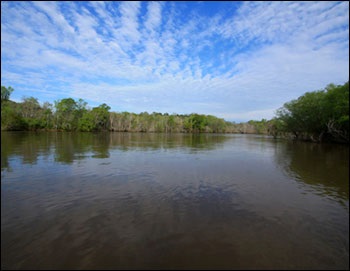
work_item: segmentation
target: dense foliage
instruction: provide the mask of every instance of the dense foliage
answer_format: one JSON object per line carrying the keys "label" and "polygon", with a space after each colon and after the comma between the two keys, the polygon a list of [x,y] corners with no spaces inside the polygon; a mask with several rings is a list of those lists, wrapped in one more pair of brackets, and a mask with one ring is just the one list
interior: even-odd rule
{"label": "dense foliage", "polygon": [[154,113],[143,112],[139,114],[124,112],[109,112],[110,108],[107,104],[101,104],[99,107],[89,108],[87,104],[83,99],[75,100],[71,98],[67,98],[55,101],[54,105],[46,102],[41,106],[36,98],[30,97],[24,97],[21,103],[16,103],[8,99],[14,88],[2,86],[1,113],[1,130],[38,130],[43,129],[47,130],[78,131],[108,131],[135,132],[180,132],[197,133],[201,132],[216,133],[267,133],[267,120],[251,121],[248,123],[240,123],[236,124],[211,115],[193,114],[184,115],[153,112]]}
{"label": "dense foliage", "polygon": [[251,120],[245,123],[239,123],[229,122],[211,115],[206,115],[193,113],[185,115],[152,112],[154,113],[143,112],[138,114],[126,112],[109,112],[110,108],[106,103],[91,109],[83,99],[76,100],[69,98],[55,101],[53,105],[47,102],[41,106],[36,98],[26,96],[21,103],[15,103],[9,99],[14,88],[2,86],[1,101],[1,130],[36,130],[40,129],[70,131],[108,131],[131,132],[162,132],[169,133],[176,132],[199,133],[203,132],[212,133],[236,133],[269,134],[275,137],[290,135],[298,139],[304,139],[319,142],[324,141],[349,142],[349,82],[341,85],[330,84],[323,90],[308,92],[297,99],[286,103],[277,110],[277,116],[270,120],[263,119],[259,121]]}
{"label": "dense foliage", "polygon": [[292,133],[296,139],[300,139],[311,140],[316,142],[320,142],[325,140],[330,141],[334,141],[348,143],[349,141],[349,81],[343,85],[338,85],[330,84],[323,90],[308,92],[296,99],[286,103],[277,112],[277,117],[280,123],[279,130]]}

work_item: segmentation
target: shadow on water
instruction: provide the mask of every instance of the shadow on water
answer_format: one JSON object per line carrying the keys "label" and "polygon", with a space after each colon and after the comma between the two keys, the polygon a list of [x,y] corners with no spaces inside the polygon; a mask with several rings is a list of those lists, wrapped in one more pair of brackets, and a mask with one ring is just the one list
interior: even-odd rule
{"label": "shadow on water", "polygon": [[288,141],[275,145],[275,157],[276,161],[284,170],[288,175],[293,176],[295,180],[299,181],[301,185],[306,185],[312,188],[319,193],[326,196],[334,196],[335,198],[342,199],[343,204],[349,201],[349,146],[332,144],[318,144],[306,142]]}

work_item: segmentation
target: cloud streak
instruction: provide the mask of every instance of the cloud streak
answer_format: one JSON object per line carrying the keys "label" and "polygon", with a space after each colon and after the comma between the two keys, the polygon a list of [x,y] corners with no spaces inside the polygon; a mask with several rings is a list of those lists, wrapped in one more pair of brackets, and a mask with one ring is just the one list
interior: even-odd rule
{"label": "cloud streak", "polygon": [[349,79],[349,2],[218,2],[215,6],[211,3],[179,2],[1,2],[1,85],[11,85],[15,88],[12,98],[18,101],[24,96],[34,96],[42,102],[55,100],[67,97],[83,98],[93,106],[103,103],[110,105],[113,111],[188,113],[212,114],[229,120],[240,121],[273,117],[275,110],[289,100],[294,99],[306,92],[323,88],[329,83],[341,84]]}

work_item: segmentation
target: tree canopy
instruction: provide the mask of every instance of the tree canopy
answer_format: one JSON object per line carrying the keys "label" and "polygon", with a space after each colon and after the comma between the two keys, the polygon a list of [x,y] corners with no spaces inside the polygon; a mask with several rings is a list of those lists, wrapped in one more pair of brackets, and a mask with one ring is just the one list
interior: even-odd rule
{"label": "tree canopy", "polygon": [[75,100],[70,97],[55,101],[54,105],[46,102],[42,106],[35,97],[24,97],[21,103],[15,103],[9,99],[14,88],[2,86],[1,101],[1,130],[25,130],[52,129],[66,131],[109,131],[132,132],[153,132],[224,133],[242,133],[269,134],[275,137],[283,135],[292,135],[296,138],[310,140],[317,142],[326,141],[349,142],[349,81],[343,85],[330,84],[321,90],[306,93],[298,98],[285,103],[282,107],[277,110],[276,117],[270,120],[262,119],[261,121],[251,120],[245,123],[239,123],[229,122],[214,116],[194,113],[185,115],[154,112],[150,113],[144,112],[138,114],[127,112],[110,112],[110,107],[104,103],[96,107],[89,108],[87,102],[82,99]]}
{"label": "tree canopy", "polygon": [[313,141],[322,141],[326,138],[331,140],[349,142],[349,81],[343,85],[339,85],[329,84],[325,89],[311,92],[307,92],[299,98],[286,103],[282,107],[277,110],[277,117],[282,123],[282,130],[292,133],[297,138],[309,139]]}
{"label": "tree canopy", "polygon": [[11,94],[14,90],[10,85],[7,89],[5,86],[1,86],[1,101],[5,101],[9,100]]}

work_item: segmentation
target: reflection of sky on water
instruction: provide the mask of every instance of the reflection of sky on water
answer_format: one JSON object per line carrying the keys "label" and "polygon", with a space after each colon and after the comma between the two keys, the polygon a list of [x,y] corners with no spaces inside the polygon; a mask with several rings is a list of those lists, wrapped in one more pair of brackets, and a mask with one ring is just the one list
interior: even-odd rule
{"label": "reflection of sky on water", "polygon": [[[23,246],[22,242],[17,243],[10,252],[34,253],[45,259],[63,264],[57,255],[70,259],[71,267],[89,268],[93,262],[100,263],[99,268],[118,256],[120,267],[165,266],[170,262],[174,265],[184,262],[198,268],[208,266],[228,268],[235,262],[237,268],[275,268],[286,266],[300,268],[348,266],[349,227],[348,200],[341,183],[348,169],[343,164],[348,158],[342,149],[305,147],[304,143],[295,145],[282,140],[276,141],[268,137],[239,135],[213,135],[105,134],[100,137],[96,134],[75,135],[45,133],[41,135],[27,135],[19,140],[9,139],[2,153],[2,233],[6,242],[12,243],[12,237],[32,245]],[[38,261],[27,259],[27,264],[35,267]],[[63,250],[64,240],[75,240]],[[327,182],[328,174],[333,174],[335,182]],[[134,258],[129,255],[145,255],[145,258]],[[314,177],[309,180],[310,174],[315,170]],[[78,255],[82,250],[88,257]],[[22,157],[31,157],[31,163]],[[323,168],[333,172],[325,174]],[[42,147],[39,141],[45,138]]]}
{"label": "reflection of sky on water", "polygon": [[[152,173],[158,170],[161,175],[164,169],[164,176],[171,175],[173,163],[180,163],[181,168],[186,168],[187,163],[201,167],[200,171],[205,172],[204,177],[213,172],[220,175],[229,169],[228,176],[238,176],[236,181],[245,180],[241,185],[250,186],[248,179],[260,180],[250,184],[263,190],[273,186],[274,180],[283,180],[285,177],[278,174],[286,174],[289,178],[298,181],[305,193],[313,192],[322,194],[327,197],[340,199],[346,206],[349,196],[349,170],[348,166],[349,156],[347,146],[330,145],[323,145],[299,142],[275,141],[268,137],[259,136],[202,134],[198,135],[180,134],[104,133],[98,134],[82,133],[2,133],[2,176],[7,176],[6,171],[12,171],[12,176],[25,177],[25,170],[13,172],[12,168],[20,168],[26,165],[36,165],[46,176],[60,168],[59,164],[63,163],[69,165],[65,170],[88,175],[93,173],[101,176],[113,174],[129,174],[155,162],[162,166],[151,169]],[[281,167],[282,171],[278,172],[275,167]],[[284,188],[276,194],[283,194]],[[277,190],[279,185],[275,185],[273,189]],[[183,175],[192,173],[188,171]]]}

